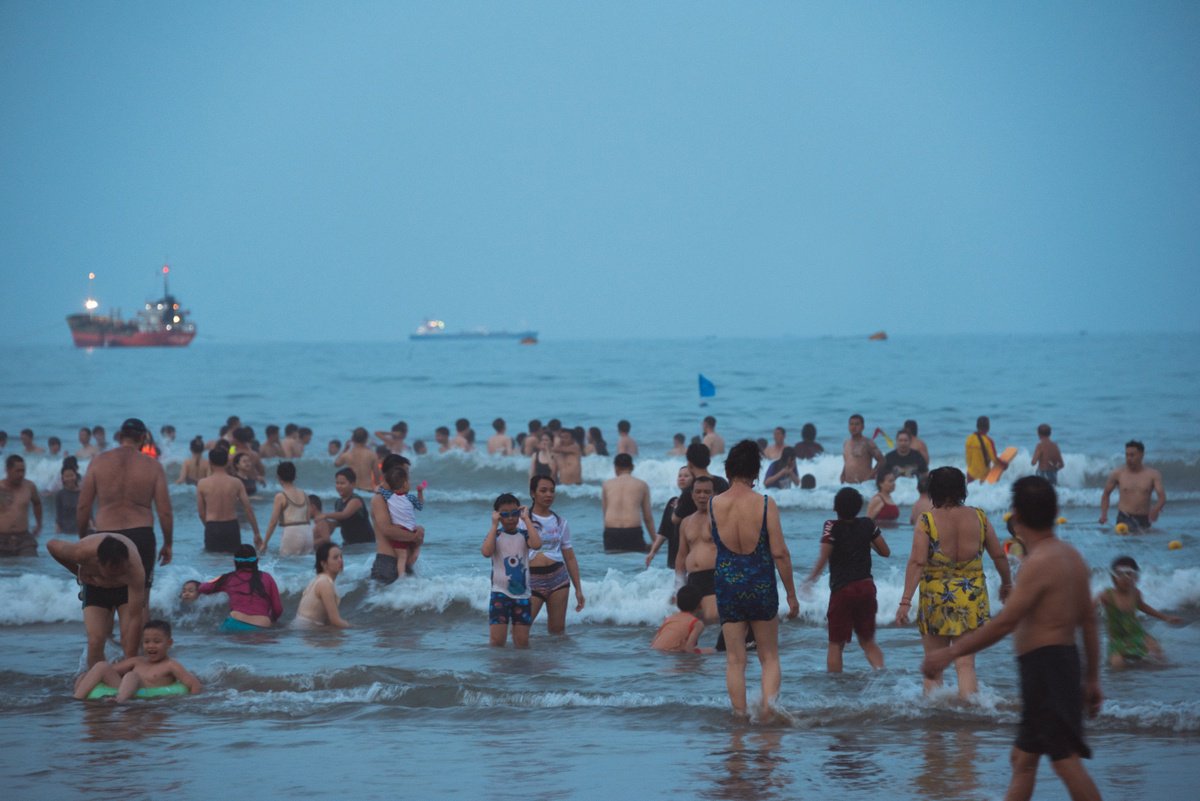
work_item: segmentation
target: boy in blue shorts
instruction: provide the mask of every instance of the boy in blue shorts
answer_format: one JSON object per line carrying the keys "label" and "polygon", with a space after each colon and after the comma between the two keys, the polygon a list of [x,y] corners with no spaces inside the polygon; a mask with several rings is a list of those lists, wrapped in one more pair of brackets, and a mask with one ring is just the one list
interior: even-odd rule
{"label": "boy in blue shorts", "polygon": [[[529,573],[529,553],[541,547],[541,538],[529,515],[528,509],[520,506],[516,497],[509,493],[503,493],[496,499],[490,527],[481,548],[482,556],[492,559],[492,590],[489,603],[489,639],[492,646],[503,647],[506,643],[508,626],[511,622],[514,647],[528,647],[532,621]],[[518,528],[519,522],[524,522],[524,531]]]}

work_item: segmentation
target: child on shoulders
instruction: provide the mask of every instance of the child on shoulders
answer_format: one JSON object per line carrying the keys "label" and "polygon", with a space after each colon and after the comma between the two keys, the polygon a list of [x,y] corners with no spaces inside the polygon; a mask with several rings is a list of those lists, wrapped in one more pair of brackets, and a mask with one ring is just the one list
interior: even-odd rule
{"label": "child on shoulders", "polygon": [[98,662],[78,679],[75,686],[74,697],[81,700],[93,697],[109,696],[111,693],[97,692],[100,687],[116,692],[115,701],[121,703],[130,699],[140,690],[167,687],[174,684],[182,684],[190,695],[202,692],[202,686],[197,678],[169,655],[169,650],[173,643],[170,623],[160,620],[151,620],[143,627],[142,644],[143,655],[125,659],[114,664],[104,661]]}

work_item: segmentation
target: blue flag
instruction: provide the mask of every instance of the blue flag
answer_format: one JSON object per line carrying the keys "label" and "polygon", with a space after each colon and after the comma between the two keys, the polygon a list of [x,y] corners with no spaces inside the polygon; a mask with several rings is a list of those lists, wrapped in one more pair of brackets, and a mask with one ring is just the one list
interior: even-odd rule
{"label": "blue flag", "polygon": [[698,374],[699,388],[699,394],[701,398],[710,398],[715,396],[716,389],[714,384],[702,374]]}

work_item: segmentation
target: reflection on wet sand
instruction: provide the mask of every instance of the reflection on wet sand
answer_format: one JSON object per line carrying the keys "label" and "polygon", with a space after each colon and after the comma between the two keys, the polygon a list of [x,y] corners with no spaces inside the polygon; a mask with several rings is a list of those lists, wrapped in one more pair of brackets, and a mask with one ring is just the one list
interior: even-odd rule
{"label": "reflection on wet sand", "polygon": [[791,777],[786,768],[788,759],[780,746],[785,729],[777,727],[757,728],[736,724],[730,732],[730,744],[728,750],[711,752],[706,763],[713,766],[713,780],[711,785],[701,792],[702,797],[712,799],[728,799],[732,801],[779,799],[796,799],[795,789],[791,787]]}
{"label": "reflection on wet sand", "polygon": [[913,778],[913,784],[920,797],[932,801],[965,801],[969,799],[982,797],[975,765],[978,758],[979,736],[971,730],[964,728],[945,731],[927,731],[924,735],[922,768]]}
{"label": "reflection on wet sand", "polygon": [[881,778],[883,774],[875,759],[876,749],[869,737],[862,737],[843,734],[835,737],[828,747],[829,755],[822,770],[837,787],[846,789],[863,790],[887,783]]}

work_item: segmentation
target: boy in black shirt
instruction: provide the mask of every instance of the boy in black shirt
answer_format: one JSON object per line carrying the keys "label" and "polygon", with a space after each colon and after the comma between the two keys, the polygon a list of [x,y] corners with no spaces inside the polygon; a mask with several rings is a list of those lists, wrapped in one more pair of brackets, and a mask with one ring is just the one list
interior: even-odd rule
{"label": "boy in black shirt", "polygon": [[827,614],[829,641],[827,657],[827,671],[840,674],[843,666],[843,650],[854,632],[872,668],[881,669],[884,664],[883,654],[875,641],[877,604],[875,587],[871,573],[871,548],[884,557],[890,556],[890,549],[872,519],[856,517],[862,508],[863,498],[857,490],[847,487],[836,493],[834,506],[839,519],[826,521],[821,541],[820,555],[805,584],[812,585],[828,563],[830,568],[830,599]]}

